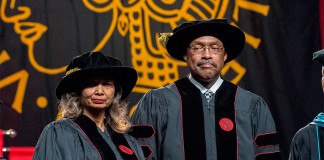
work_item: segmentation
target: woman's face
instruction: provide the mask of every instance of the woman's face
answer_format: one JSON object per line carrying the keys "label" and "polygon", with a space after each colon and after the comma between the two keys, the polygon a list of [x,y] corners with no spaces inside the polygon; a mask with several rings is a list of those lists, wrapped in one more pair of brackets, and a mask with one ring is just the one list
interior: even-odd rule
{"label": "woman's face", "polygon": [[81,93],[81,103],[83,106],[85,111],[98,110],[102,110],[104,111],[106,107],[110,106],[114,98],[115,90],[115,88],[114,81],[101,78],[95,78],[97,79],[92,79],[85,81],[83,85],[84,85],[83,89]]}

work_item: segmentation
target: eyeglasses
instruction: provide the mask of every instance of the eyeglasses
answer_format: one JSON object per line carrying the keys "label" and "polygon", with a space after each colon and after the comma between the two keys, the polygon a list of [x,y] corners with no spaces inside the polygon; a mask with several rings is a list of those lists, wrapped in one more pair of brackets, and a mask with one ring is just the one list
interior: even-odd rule
{"label": "eyeglasses", "polygon": [[221,51],[225,48],[223,47],[221,47],[217,45],[205,46],[199,45],[195,45],[197,46],[189,46],[188,49],[189,47],[192,51],[192,52],[196,54],[200,54],[207,49],[211,50],[210,51],[210,53],[214,54],[218,54],[222,52]]}

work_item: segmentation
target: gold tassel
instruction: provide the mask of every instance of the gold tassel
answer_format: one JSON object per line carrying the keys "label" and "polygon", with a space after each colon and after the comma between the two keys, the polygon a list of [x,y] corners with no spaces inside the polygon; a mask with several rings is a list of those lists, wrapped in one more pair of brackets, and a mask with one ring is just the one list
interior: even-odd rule
{"label": "gold tassel", "polygon": [[160,44],[165,48],[166,48],[166,44],[169,38],[170,37],[174,34],[170,32],[168,33],[160,33],[160,36],[158,40],[159,44]]}

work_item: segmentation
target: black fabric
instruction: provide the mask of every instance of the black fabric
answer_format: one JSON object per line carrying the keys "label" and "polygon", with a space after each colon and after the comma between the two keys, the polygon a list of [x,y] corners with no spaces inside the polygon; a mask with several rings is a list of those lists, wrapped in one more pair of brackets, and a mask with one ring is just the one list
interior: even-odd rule
{"label": "black fabric", "polygon": [[260,154],[255,157],[256,160],[280,160],[281,157],[280,152],[273,152],[275,153]]}
{"label": "black fabric", "polygon": [[93,144],[99,152],[103,160],[108,160],[117,159],[115,155],[109,146],[105,141],[98,131],[95,122],[94,122],[89,118],[83,115],[80,115],[75,121],[75,123],[79,125],[79,126],[85,133],[89,139]]}
{"label": "black fabric", "polygon": [[187,48],[191,42],[195,39],[199,37],[208,35],[216,37],[222,41],[226,50],[228,56],[225,62],[226,63],[232,60],[238,56],[241,52],[244,47],[245,43],[245,35],[241,29],[228,23],[227,19],[223,18],[222,19],[199,20],[186,22],[177,27],[173,30],[173,34],[168,40],[166,46],[167,51],[172,57],[181,61],[185,61],[183,58],[183,54],[185,54]]}
{"label": "black fabric", "polygon": [[[129,134],[137,139],[147,139],[153,137],[155,133],[155,131],[153,127],[149,125],[133,125],[131,131],[130,130]],[[142,145],[141,147],[143,151],[144,155],[144,156],[147,160],[152,154],[152,151],[149,146],[144,146]]]}
{"label": "black fabric", "polygon": [[324,63],[324,49],[317,51],[313,53],[313,60],[315,60],[319,62],[323,67]]}
{"label": "black fabric", "polygon": [[200,91],[186,78],[174,82],[177,87],[181,97],[182,116],[183,132],[185,159],[190,160],[206,159],[206,149],[204,127],[204,119],[202,101]]}
{"label": "black fabric", "polygon": [[102,75],[108,76],[104,78],[111,78],[120,84],[121,89],[122,87],[122,95],[121,99],[125,99],[132,90],[136,83],[137,79],[137,72],[134,68],[127,66],[122,65],[119,59],[110,56],[106,56],[101,52],[88,52],[74,57],[66,69],[65,75],[59,83],[56,88],[56,96],[59,100],[63,94],[68,93],[77,92],[81,90],[81,84],[77,83],[76,82],[82,79],[87,79],[98,76],[104,76]]}
{"label": "black fabric", "polygon": [[152,151],[149,146],[145,145],[141,145],[142,151],[143,149],[144,157],[147,159],[152,155]]}
{"label": "black fabric", "polygon": [[155,131],[153,127],[149,125],[133,125],[131,131],[129,132],[129,136],[130,135],[138,139],[142,139],[149,138],[153,137],[155,133]]}
{"label": "black fabric", "polygon": [[320,154],[323,160],[324,156],[324,127],[322,127],[318,126],[318,135],[319,133],[318,137],[319,136],[318,140],[319,138],[319,143],[321,147],[320,148]]}
{"label": "black fabric", "polygon": [[[235,160],[237,156],[237,140],[236,133],[235,112],[235,107],[234,105],[237,88],[237,86],[224,80],[222,85],[221,86],[217,91],[215,97],[215,115],[216,127],[217,149],[217,153],[218,159],[225,160]],[[223,118],[227,118],[231,120],[233,125],[231,130],[227,131],[226,131],[221,127],[219,123]]]}
{"label": "black fabric", "polygon": [[[324,127],[318,127],[318,135],[317,136],[316,125],[310,124],[308,124],[297,132],[292,140],[289,153],[289,160],[299,160],[303,159],[310,160],[308,159],[314,160],[312,159],[317,160],[319,155],[319,153],[323,160],[324,150]],[[318,142],[320,146],[320,154],[318,151]]]}
{"label": "black fabric", "polygon": [[109,129],[109,133],[113,142],[119,151],[119,152],[124,160],[133,160],[138,159],[134,152],[129,145],[123,134],[119,133],[118,133],[114,131],[110,128],[107,129]]}
{"label": "black fabric", "polygon": [[258,147],[262,147],[272,145],[279,145],[279,138],[277,132],[275,133],[271,133],[262,135],[258,135],[255,140],[255,143]]}

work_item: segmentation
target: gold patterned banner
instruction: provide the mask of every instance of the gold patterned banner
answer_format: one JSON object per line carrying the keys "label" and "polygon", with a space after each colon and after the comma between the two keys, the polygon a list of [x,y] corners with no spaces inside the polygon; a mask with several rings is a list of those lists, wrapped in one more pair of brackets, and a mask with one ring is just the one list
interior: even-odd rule
{"label": "gold patterned banner", "polygon": [[[261,95],[271,106],[275,119],[280,120],[285,119],[281,110],[281,104],[288,104],[285,106],[290,112],[297,102],[291,102],[292,96],[296,96],[298,92],[286,91],[290,89],[299,89],[291,81],[295,78],[290,69],[297,69],[294,63],[290,61],[294,51],[305,56],[294,57],[298,61],[305,61],[305,57],[312,58],[309,54],[319,46],[318,28],[306,28],[297,23],[301,22],[313,25],[318,21],[311,21],[301,17],[298,21],[288,17],[302,4],[294,8],[286,3],[267,0],[207,0],[203,1],[197,0],[130,0],[126,1],[114,0],[83,0],[53,1],[35,0],[31,1],[11,0],[0,0],[0,98],[4,103],[0,109],[0,129],[14,128],[19,133],[16,138],[7,140],[9,145],[34,146],[43,127],[58,117],[55,90],[57,84],[64,75],[65,70],[72,57],[88,51],[102,51],[108,55],[118,57],[125,64],[134,67],[138,72],[138,80],[133,92],[128,99],[132,108],[143,94],[152,89],[167,85],[184,76],[188,73],[185,64],[170,57],[163,46],[157,41],[161,33],[172,32],[173,28],[185,21],[201,19],[227,18],[231,25],[237,26],[244,30],[246,37],[246,46],[239,58],[226,64],[221,73],[223,77]],[[304,12],[310,15],[316,15],[312,7],[304,7]],[[308,68],[302,68],[303,76],[298,78],[307,77],[312,70]],[[290,138],[295,128],[291,128],[284,137]],[[300,37],[308,42],[298,46]],[[300,82],[314,82],[308,79],[299,79]],[[313,67],[310,59],[305,65]],[[299,90],[311,90],[313,87]],[[278,130],[286,130],[284,126]],[[294,124],[290,120],[287,124]],[[319,86],[313,84],[314,88]]]}

